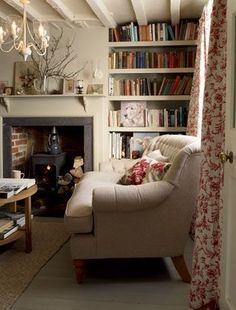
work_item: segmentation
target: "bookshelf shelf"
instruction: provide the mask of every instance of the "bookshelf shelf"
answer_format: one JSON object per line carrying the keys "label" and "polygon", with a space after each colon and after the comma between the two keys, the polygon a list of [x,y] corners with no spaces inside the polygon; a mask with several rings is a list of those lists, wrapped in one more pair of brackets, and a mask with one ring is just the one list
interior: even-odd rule
{"label": "bookshelf shelf", "polygon": [[188,101],[190,100],[190,96],[188,95],[183,95],[159,96],[153,96],[149,95],[151,96],[108,96],[108,99],[111,101],[134,101],[132,100],[139,101],[161,101]]}
{"label": "bookshelf shelf", "polygon": [[130,42],[125,41],[119,42],[109,42],[108,45],[110,48],[115,47],[113,48],[117,48],[132,47],[130,48],[137,47],[164,47],[183,46],[195,46],[197,45],[197,41],[195,40],[170,40],[166,41],[139,41],[135,42],[129,41]]}
{"label": "bookshelf shelf", "polygon": [[125,75],[130,74],[164,74],[183,73],[192,73],[194,72],[194,68],[154,68],[148,69],[144,68],[146,69],[109,69],[108,73],[112,75],[119,74]]}
{"label": "bookshelf shelf", "polygon": [[110,132],[184,132],[186,131],[186,127],[110,127],[108,128]]}

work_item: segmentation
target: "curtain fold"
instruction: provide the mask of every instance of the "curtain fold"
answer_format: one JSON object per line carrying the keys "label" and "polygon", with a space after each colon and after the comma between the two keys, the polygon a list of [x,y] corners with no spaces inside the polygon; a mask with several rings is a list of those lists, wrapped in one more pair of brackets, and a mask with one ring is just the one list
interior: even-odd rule
{"label": "curtain fold", "polygon": [[[188,134],[200,135],[199,122],[196,118],[200,118],[202,109],[202,124],[201,136],[203,157],[201,166],[200,189],[196,211],[195,230],[195,236],[193,254],[192,277],[190,293],[190,309],[207,310],[218,310],[219,294],[220,261],[222,242],[222,219],[223,197],[222,189],[223,187],[223,165],[220,160],[219,156],[221,151],[224,150],[225,136],[224,128],[225,123],[226,81],[226,10],[227,0],[211,0],[208,4],[203,14],[200,26],[203,27],[199,38],[201,42],[200,48],[204,48],[204,52],[199,52],[198,59],[199,73],[203,69],[205,80],[199,75],[194,82],[192,95],[198,96],[190,101],[190,117]],[[203,109],[200,107],[201,99],[201,91],[203,91],[202,97]],[[207,34],[209,30],[210,39],[207,43]],[[204,90],[199,86],[203,84]]]}
{"label": "curtain fold", "polygon": [[196,56],[195,67],[192,85],[191,92],[191,97],[189,105],[188,121],[186,134],[201,137],[202,123],[202,115],[204,96],[207,61],[208,61],[208,53],[210,34],[211,17],[212,9],[212,1],[209,1],[207,6],[204,7],[203,12],[199,21]]}

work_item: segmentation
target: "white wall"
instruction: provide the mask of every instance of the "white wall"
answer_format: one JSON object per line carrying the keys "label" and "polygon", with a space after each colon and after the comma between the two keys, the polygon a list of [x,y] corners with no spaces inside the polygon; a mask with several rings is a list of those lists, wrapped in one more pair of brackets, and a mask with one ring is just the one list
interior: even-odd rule
{"label": "white wall", "polygon": [[[27,98],[18,96],[17,98],[10,98],[9,103],[10,110],[7,112],[6,108],[3,103],[0,103],[0,137],[2,142],[2,117],[31,116],[92,116],[94,119],[94,168],[97,169],[99,162],[107,158],[107,110],[106,97],[86,98],[87,110],[85,111],[84,106],[81,102],[81,98],[75,97],[33,97]],[[107,94],[107,84],[106,80],[107,72],[107,42],[108,30],[102,27],[96,27],[88,29],[76,29],[73,46],[73,48],[78,55],[78,60],[71,67],[72,70],[79,68],[86,63],[85,69],[80,73],[79,78],[84,80],[85,90],[88,83],[94,82],[92,79],[92,72],[96,64],[103,73],[103,78],[99,83],[104,83],[104,93]],[[9,81],[9,86],[14,86],[14,62],[22,60],[22,58],[14,52],[7,54],[0,52],[0,80]],[[0,167],[0,176],[2,173],[2,144],[0,141],[0,150],[1,154]],[[66,37],[73,37],[72,29],[66,29],[67,34]]]}

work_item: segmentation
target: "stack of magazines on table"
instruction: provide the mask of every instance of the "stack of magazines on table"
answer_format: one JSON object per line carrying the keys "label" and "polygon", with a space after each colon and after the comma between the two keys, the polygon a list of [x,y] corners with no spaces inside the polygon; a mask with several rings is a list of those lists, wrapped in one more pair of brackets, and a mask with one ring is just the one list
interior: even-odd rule
{"label": "stack of magazines on table", "polygon": [[[6,239],[9,236],[16,231],[21,227],[25,225],[25,214],[21,212],[13,212],[1,211],[0,214],[0,240]],[[33,215],[31,215],[31,218],[33,218]]]}
{"label": "stack of magazines on table", "polygon": [[10,197],[19,193],[23,190],[30,187],[36,183],[35,179],[27,179],[21,178],[23,179],[9,178],[0,178],[0,199],[5,199],[10,198]]}

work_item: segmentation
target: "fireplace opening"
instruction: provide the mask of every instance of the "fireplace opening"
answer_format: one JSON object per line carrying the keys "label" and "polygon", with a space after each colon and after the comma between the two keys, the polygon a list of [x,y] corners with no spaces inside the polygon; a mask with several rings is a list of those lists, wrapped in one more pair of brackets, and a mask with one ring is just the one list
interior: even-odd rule
{"label": "fireplace opening", "polygon": [[[42,213],[47,216],[59,216],[63,215],[66,204],[72,193],[76,180],[70,175],[70,171],[73,167],[74,159],[79,157],[83,158],[83,172],[93,170],[93,141],[92,137],[93,127],[93,120],[89,117],[46,118],[42,117],[22,118],[18,117],[16,118],[3,118],[3,161],[4,177],[11,177],[11,173],[13,169],[21,170],[25,175],[26,178],[35,178],[38,186],[38,193],[33,197],[32,206],[38,214]],[[52,129],[56,131],[58,138],[59,146],[59,150],[51,149],[50,140]],[[69,182],[58,182],[63,176],[70,177]]]}

